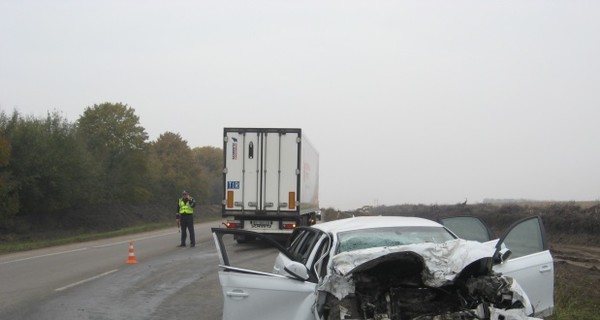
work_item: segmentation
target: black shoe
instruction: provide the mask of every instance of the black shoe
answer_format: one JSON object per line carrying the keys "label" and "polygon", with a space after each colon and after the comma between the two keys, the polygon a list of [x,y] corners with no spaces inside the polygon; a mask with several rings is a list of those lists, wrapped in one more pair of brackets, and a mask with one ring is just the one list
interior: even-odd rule
{"label": "black shoe", "polygon": [[181,244],[176,247],[186,247],[186,245],[185,244]]}
{"label": "black shoe", "polygon": [[190,247],[195,247],[195,244],[191,244]]}

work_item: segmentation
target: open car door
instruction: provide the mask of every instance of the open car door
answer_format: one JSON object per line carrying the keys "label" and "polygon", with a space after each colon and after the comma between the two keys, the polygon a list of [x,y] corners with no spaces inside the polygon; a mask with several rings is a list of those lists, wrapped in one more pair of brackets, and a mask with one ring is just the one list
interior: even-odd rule
{"label": "open car door", "polygon": [[[223,319],[229,320],[242,319],[257,319],[274,320],[285,319],[300,320],[319,319],[314,314],[317,291],[317,283],[310,280],[310,272],[306,266],[295,260],[293,255],[280,244],[267,236],[249,231],[212,228],[213,236],[220,260],[219,280],[221,285],[224,299],[223,308]],[[286,275],[272,274],[272,269],[275,258],[279,253],[289,258],[285,266]],[[258,239],[258,241],[245,245],[236,244],[233,238],[234,235]],[[257,256],[251,259],[247,257],[239,259],[235,256],[236,251],[249,251],[247,246],[254,246],[251,253]]]}
{"label": "open car door", "polygon": [[[540,217],[535,216],[519,220],[511,226],[495,244],[495,260],[494,271],[498,272],[516,279],[531,301],[536,316],[543,317],[551,315],[553,311],[554,303],[553,299],[554,279],[553,259],[548,247],[542,221]],[[441,218],[440,223],[453,232],[459,237],[464,239],[490,243],[491,234],[486,224],[480,218],[465,216]]]}
{"label": "open car door", "polygon": [[509,228],[500,239],[496,245],[496,256],[500,258],[500,252],[505,248],[511,251],[508,257],[500,259],[499,264],[494,265],[494,270],[508,276],[515,278],[527,294],[534,308],[535,315],[539,317],[545,317],[552,314],[554,306],[553,294],[554,290],[554,276],[553,259],[548,247],[541,218],[536,216],[523,219],[518,221]]}

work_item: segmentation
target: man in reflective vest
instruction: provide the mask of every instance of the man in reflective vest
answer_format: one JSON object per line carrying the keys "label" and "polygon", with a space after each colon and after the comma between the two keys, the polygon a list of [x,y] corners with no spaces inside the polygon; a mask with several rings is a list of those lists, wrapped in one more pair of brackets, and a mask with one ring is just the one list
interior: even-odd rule
{"label": "man in reflective vest", "polygon": [[178,205],[177,212],[180,217],[181,235],[181,243],[178,247],[185,247],[186,245],[187,231],[189,231],[190,237],[190,247],[195,247],[195,235],[193,217],[193,209],[196,204],[195,200],[193,199],[187,191],[183,191],[182,197],[178,199]]}

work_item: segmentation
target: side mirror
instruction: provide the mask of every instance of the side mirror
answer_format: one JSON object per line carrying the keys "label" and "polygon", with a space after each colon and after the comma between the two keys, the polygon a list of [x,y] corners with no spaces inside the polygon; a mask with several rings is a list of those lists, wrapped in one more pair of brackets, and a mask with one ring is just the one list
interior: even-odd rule
{"label": "side mirror", "polygon": [[309,275],[308,270],[305,265],[299,262],[293,261],[291,261],[285,265],[284,269],[288,274],[292,275],[295,279],[304,281],[308,280],[310,276]]}
{"label": "side mirror", "polygon": [[509,250],[510,249],[504,248],[500,250],[495,252],[494,257],[494,264],[499,264],[505,262],[503,261],[507,261],[512,254],[513,253]]}

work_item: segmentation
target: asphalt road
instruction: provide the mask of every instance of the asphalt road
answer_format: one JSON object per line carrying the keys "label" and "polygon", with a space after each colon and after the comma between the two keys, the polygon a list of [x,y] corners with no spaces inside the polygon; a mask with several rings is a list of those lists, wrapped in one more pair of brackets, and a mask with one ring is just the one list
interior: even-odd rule
{"label": "asphalt road", "polygon": [[[175,227],[169,229],[135,235],[5,255],[0,255],[0,319],[210,319],[221,319],[223,298],[217,275],[219,261],[210,231],[210,227],[220,227],[219,222],[195,224],[197,243],[195,248],[178,248],[180,234]],[[231,244],[240,258],[248,260],[254,260],[268,269],[273,263],[272,257],[264,258],[267,253],[259,244]],[[130,241],[133,241],[136,264],[127,264]]]}

